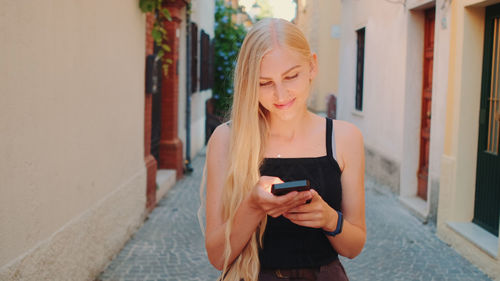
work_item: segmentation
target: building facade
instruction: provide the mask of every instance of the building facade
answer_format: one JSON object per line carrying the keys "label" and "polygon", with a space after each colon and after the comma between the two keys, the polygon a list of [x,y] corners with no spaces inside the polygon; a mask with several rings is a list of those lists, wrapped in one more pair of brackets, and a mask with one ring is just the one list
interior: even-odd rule
{"label": "building facade", "polygon": [[439,192],[440,162],[443,146],[448,70],[449,28],[449,11],[445,2],[423,1],[366,1],[362,3],[354,1],[342,1],[342,29],[339,94],[337,103],[339,118],[355,123],[364,132],[366,153],[366,172],[398,194],[403,202],[423,220],[435,219]]}
{"label": "building facade", "polygon": [[500,124],[499,62],[500,46],[499,37],[500,6],[497,1],[470,1],[457,0],[450,4],[451,19],[450,34],[450,56],[444,146],[440,161],[441,165],[440,189],[437,232],[440,237],[473,263],[477,265],[496,280],[500,280],[499,218],[500,214],[500,156],[499,152]]}
{"label": "building facade", "polygon": [[498,239],[500,207],[499,147],[500,129],[500,96],[498,89],[500,9],[496,1],[403,0],[399,1],[342,1],[342,34],[338,110],[339,118],[355,123],[364,132],[366,151],[366,172],[391,189],[410,210],[424,221],[437,221],[437,235],[493,278],[500,279],[499,246]]}
{"label": "building facade", "polygon": [[[173,62],[166,77],[161,77],[158,89],[154,91],[145,86],[150,79],[148,59],[155,51],[151,33],[154,17],[141,12],[138,1],[92,1],[77,2],[59,1],[46,2],[32,1],[17,2],[0,1],[4,13],[0,13],[0,74],[0,153],[2,157],[0,165],[0,280],[93,280],[141,225],[156,203],[184,172],[186,161],[204,147],[205,134],[204,123],[205,101],[210,94],[210,50],[213,27],[214,4],[209,1],[166,1],[173,20],[163,24],[168,33],[171,50],[167,55]],[[189,95],[191,112],[185,110]],[[190,43],[189,57],[186,50],[188,38]],[[189,81],[191,90],[186,94]]]}
{"label": "building facade", "polygon": [[[213,81],[213,49],[215,4],[207,1],[189,1],[179,0],[164,2],[170,12],[172,20],[164,22],[163,26],[166,31],[171,51],[165,53],[170,62],[166,75],[158,76],[159,85],[156,92],[146,96],[145,107],[145,156],[148,173],[148,183],[147,187],[148,209],[152,209],[156,203],[165,195],[169,188],[187,172],[191,169],[190,162],[205,145],[205,123],[206,101],[211,96]],[[153,55],[157,53],[159,47],[154,45],[151,35],[151,26],[149,26],[147,41],[148,48],[147,55]],[[152,19],[152,15],[148,15],[148,22]]]}
{"label": "building facade", "polygon": [[338,94],[340,35],[341,7],[341,0],[325,1],[297,0],[297,14],[294,22],[299,26],[306,36],[313,52],[318,55],[319,71],[312,88],[309,100],[308,107],[312,110],[319,113],[323,113],[327,111],[327,103],[329,98]]}
{"label": "building facade", "polygon": [[145,216],[146,172],[144,161],[144,83],[145,17],[138,7],[137,1],[86,1],[80,2],[0,1],[3,11],[0,15],[0,41],[0,96],[0,149],[2,157],[0,164],[0,280],[91,280],[141,224]]}

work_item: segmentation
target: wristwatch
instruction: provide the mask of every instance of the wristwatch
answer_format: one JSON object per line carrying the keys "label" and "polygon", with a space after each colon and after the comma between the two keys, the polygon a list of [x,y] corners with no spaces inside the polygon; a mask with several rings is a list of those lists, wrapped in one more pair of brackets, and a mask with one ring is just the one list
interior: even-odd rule
{"label": "wristwatch", "polygon": [[323,232],[327,235],[332,236],[332,237],[337,235],[341,233],[343,224],[343,217],[342,212],[336,210],[336,211],[338,215],[337,225],[335,230],[331,232],[323,230]]}

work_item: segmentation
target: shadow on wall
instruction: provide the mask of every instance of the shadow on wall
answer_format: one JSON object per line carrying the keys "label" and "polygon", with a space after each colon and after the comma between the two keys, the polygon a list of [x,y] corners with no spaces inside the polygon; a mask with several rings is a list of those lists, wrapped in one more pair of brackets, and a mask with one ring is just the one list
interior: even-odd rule
{"label": "shadow on wall", "polygon": [[396,161],[389,159],[385,156],[379,153],[375,150],[365,145],[366,165],[366,173],[372,176],[381,184],[386,185],[390,188],[392,192],[398,195],[400,194],[400,166]]}

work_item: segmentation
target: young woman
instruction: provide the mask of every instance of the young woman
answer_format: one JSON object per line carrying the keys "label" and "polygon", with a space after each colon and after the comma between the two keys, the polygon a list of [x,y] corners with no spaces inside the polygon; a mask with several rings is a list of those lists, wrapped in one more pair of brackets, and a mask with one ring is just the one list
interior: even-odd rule
{"label": "young woman", "polygon": [[[205,240],[208,257],[213,266],[222,272],[221,278],[225,280],[282,280],[286,278],[298,280],[348,280],[337,255],[353,258],[361,252],[366,238],[364,199],[364,153],[363,138],[359,129],[350,123],[318,116],[307,110],[307,101],[313,81],[318,71],[317,55],[311,52],[308,43],[303,34],[295,25],[285,20],[269,18],[257,22],[246,35],[239,54],[234,75],[234,98],[230,121],[218,126],[208,142],[206,164],[206,234]],[[275,196],[270,192],[272,184],[305,179],[310,181],[312,189],[308,191],[293,192],[280,196]]]}

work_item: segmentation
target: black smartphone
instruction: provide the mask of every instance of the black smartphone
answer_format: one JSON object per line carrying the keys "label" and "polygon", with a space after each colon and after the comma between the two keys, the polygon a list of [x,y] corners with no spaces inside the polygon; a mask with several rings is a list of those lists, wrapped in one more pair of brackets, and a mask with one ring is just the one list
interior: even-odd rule
{"label": "black smartphone", "polygon": [[273,184],[271,188],[271,193],[278,196],[287,194],[288,193],[292,191],[305,191],[311,189],[309,180],[298,180],[296,181],[291,181],[278,184]]}

